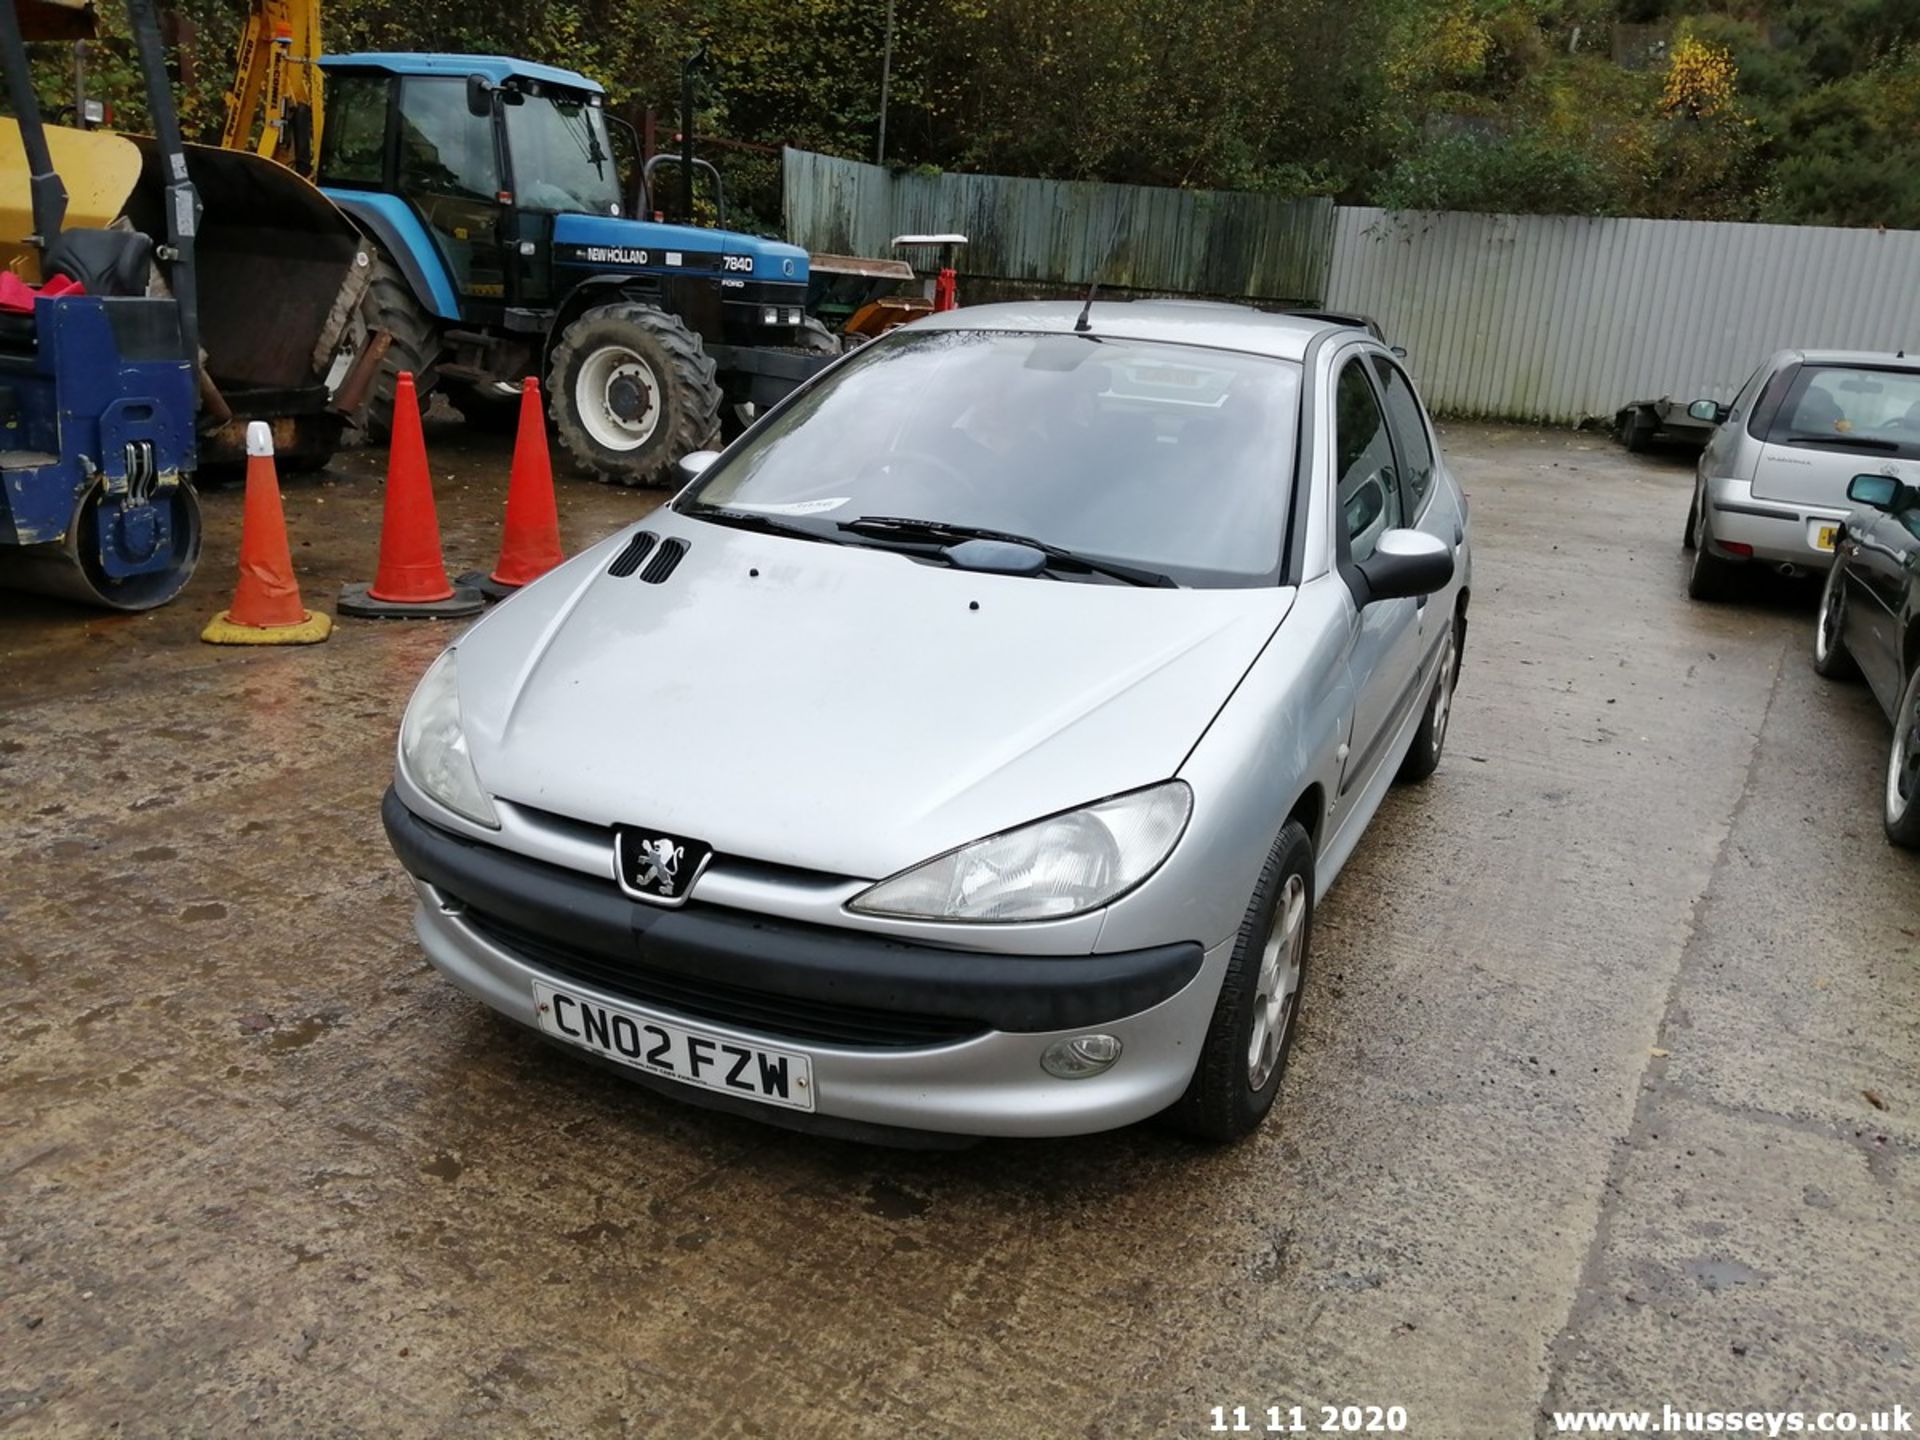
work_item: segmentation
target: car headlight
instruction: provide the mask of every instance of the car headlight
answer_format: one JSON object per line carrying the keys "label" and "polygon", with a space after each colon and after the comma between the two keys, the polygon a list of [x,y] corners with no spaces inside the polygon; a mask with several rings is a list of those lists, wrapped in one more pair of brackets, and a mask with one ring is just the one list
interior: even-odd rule
{"label": "car headlight", "polygon": [[458,695],[456,653],[450,648],[434,662],[416,689],[403,719],[400,737],[400,761],[408,777],[428,796],[458,814],[488,828],[499,828],[499,818],[474,769],[462,726]]}
{"label": "car headlight", "polygon": [[1175,780],[1050,817],[965,845],[873,885],[849,902],[851,909],[865,914],[905,918],[984,922],[1033,921],[1076,915],[1110,903],[1143,881],[1165,860],[1182,834],[1193,805],[1188,785]]}

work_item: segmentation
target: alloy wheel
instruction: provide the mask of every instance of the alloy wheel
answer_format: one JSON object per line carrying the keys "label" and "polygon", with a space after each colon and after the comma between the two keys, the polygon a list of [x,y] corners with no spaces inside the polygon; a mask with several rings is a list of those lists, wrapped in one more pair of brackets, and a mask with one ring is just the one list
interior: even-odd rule
{"label": "alloy wheel", "polygon": [[1454,686],[1453,668],[1454,664],[1456,626],[1449,625],[1438,672],[1439,678],[1435,694],[1431,746],[1433,755],[1437,757],[1441,752],[1444,743],[1451,710],[1451,702]]}
{"label": "alloy wheel", "polygon": [[1274,918],[1263,950],[1253,1007],[1253,1015],[1247,1058],[1249,1089],[1261,1091],[1273,1074],[1293,1018],[1295,1000],[1300,984],[1305,950],[1307,902],[1305,877],[1296,872],[1288,875],[1275,907]]}
{"label": "alloy wheel", "polygon": [[1899,824],[1920,791],[1920,669],[1905,687],[1896,720],[1895,734],[1890,748],[1886,790],[1886,817],[1889,824]]}

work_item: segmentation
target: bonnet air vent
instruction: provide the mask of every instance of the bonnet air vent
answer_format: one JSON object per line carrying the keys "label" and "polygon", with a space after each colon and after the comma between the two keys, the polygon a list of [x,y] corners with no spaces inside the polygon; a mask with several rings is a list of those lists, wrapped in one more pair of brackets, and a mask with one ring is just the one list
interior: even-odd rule
{"label": "bonnet air vent", "polygon": [[608,574],[618,577],[631,576],[640,566],[657,543],[657,538],[652,532],[642,531],[635,534],[626,546],[608,567]]}
{"label": "bonnet air vent", "polygon": [[659,584],[665,581],[673,572],[689,547],[683,539],[669,538],[661,544],[658,552],[646,566],[640,577],[644,583]]}

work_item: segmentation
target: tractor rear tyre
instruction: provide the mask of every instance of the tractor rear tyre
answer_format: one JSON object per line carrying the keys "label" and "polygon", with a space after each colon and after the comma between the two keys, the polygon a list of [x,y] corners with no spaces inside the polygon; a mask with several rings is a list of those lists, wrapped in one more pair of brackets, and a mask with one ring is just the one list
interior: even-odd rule
{"label": "tractor rear tyre", "polygon": [[391,337],[358,422],[369,438],[383,443],[391,436],[395,390],[400,373],[412,373],[416,392],[423,409],[438,380],[436,364],[440,347],[433,320],[419,304],[405,278],[382,252],[374,251],[373,276],[361,302],[361,315],[369,334],[384,331]]}
{"label": "tractor rear tyre", "polygon": [[678,318],[647,304],[623,301],[589,309],[571,323],[551,353],[548,375],[550,413],[564,447],[582,468],[597,478],[629,487],[671,488],[675,463],[688,453],[719,446],[721,394],[715,364],[698,339]]}

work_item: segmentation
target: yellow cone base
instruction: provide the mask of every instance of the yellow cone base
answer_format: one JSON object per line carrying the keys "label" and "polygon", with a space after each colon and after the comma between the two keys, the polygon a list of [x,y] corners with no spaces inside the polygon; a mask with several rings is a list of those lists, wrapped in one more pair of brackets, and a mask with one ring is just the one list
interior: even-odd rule
{"label": "yellow cone base", "polygon": [[329,637],[333,623],[331,616],[320,612],[306,612],[306,619],[298,624],[269,627],[256,627],[237,624],[228,617],[230,612],[222,611],[212,619],[201,634],[202,641],[213,644],[238,645],[302,645],[320,643]]}

